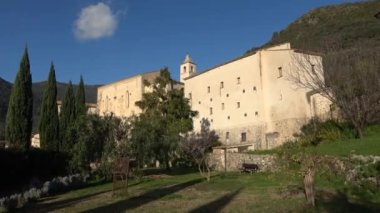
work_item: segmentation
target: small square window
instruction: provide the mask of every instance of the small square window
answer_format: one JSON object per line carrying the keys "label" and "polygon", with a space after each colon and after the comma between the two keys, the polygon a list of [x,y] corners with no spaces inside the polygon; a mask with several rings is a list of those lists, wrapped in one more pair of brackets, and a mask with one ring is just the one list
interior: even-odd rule
{"label": "small square window", "polygon": [[283,76],[282,67],[278,67],[278,71],[279,75],[278,78],[284,77]]}
{"label": "small square window", "polygon": [[253,89],[253,91],[256,91],[256,86],[254,86]]}
{"label": "small square window", "polygon": [[315,69],[315,65],[313,64],[311,64],[311,70],[314,75],[316,74]]}
{"label": "small square window", "polygon": [[221,89],[224,88],[224,82],[222,82],[224,81],[220,82],[220,87]]}
{"label": "small square window", "polygon": [[255,116],[258,116],[258,111],[256,111],[255,114]]}
{"label": "small square window", "polygon": [[229,97],[229,94],[227,92],[226,97]]}
{"label": "small square window", "polygon": [[244,133],[241,133],[241,142],[246,142],[247,140],[246,132],[242,132]]}
{"label": "small square window", "polygon": [[245,113],[244,116],[247,117],[247,113]]}
{"label": "small square window", "polygon": [[210,102],[212,102],[212,100],[214,99],[210,98]]}
{"label": "small square window", "polygon": [[243,93],[245,93],[245,90],[243,88]]}
{"label": "small square window", "polygon": [[237,84],[238,84],[242,83],[240,81],[240,77],[237,77]]}
{"label": "small square window", "polygon": [[207,91],[209,94],[210,92],[210,86],[208,86]]}
{"label": "small square window", "polygon": [[240,108],[240,102],[237,102],[237,108]]}
{"label": "small square window", "polygon": [[201,101],[197,102],[200,104],[201,104]]}
{"label": "small square window", "polygon": [[230,120],[230,116],[226,117],[229,119],[227,120]]}

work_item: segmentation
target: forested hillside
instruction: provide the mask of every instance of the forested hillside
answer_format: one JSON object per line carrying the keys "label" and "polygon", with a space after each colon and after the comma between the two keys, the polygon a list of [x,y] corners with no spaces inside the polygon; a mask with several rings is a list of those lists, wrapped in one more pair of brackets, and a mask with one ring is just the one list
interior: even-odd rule
{"label": "forested hillside", "polygon": [[[293,48],[304,49],[314,51],[325,51],[330,48],[341,49],[346,49],[364,44],[371,47],[380,47],[380,17],[375,17],[380,11],[380,0],[375,1],[359,2],[328,6],[315,9],[307,13],[289,25],[284,29],[278,32],[274,32],[271,40],[261,47],[265,47],[286,42],[290,42]],[[250,52],[258,48],[252,48],[246,52]]]}

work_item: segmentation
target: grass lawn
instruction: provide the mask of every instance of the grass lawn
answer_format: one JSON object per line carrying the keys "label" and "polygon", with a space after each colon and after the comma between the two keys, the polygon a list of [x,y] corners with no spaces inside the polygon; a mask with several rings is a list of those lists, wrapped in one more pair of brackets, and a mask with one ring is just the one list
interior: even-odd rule
{"label": "grass lawn", "polygon": [[[352,154],[363,155],[375,155],[380,156],[380,125],[373,125],[368,127],[365,131],[364,137],[360,139],[353,138],[335,141],[324,142],[316,146],[312,146],[306,147],[304,151],[308,152],[312,152],[325,155],[340,156],[348,156]],[[249,153],[256,154],[275,154],[279,152],[279,148],[275,149],[269,150],[257,150]],[[298,149],[294,151],[299,151]]]}
{"label": "grass lawn", "polygon": [[[365,132],[365,136],[360,139],[353,139],[355,138],[345,140],[328,142],[327,143],[323,143],[315,147],[317,152],[323,154],[339,156],[347,156],[351,154],[366,155],[380,155],[380,125],[375,125],[367,128]],[[312,150],[312,147],[308,148]]]}
{"label": "grass lawn", "polygon": [[82,189],[76,190],[60,195],[44,198],[35,203],[30,204],[19,211],[34,212],[45,212],[49,211],[62,212],[161,212],[277,212],[330,212],[337,208],[342,209],[343,213],[353,210],[369,212],[374,205],[355,202],[345,195],[341,193],[343,182],[338,179],[332,181],[322,180],[317,182],[317,208],[313,209],[306,205],[304,195],[302,190],[300,177],[294,174],[260,173],[252,174],[226,173],[214,173],[210,182],[203,181],[197,172],[189,172],[182,174],[173,174],[151,175],[138,182],[130,180],[128,196],[121,191],[112,196],[112,183],[95,184]]}

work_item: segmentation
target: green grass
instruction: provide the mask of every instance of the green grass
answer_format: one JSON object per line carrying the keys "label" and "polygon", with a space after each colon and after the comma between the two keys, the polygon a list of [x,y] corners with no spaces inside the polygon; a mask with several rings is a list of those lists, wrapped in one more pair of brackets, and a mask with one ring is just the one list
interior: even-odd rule
{"label": "green grass", "polygon": [[[325,141],[315,146],[309,146],[303,148],[302,151],[324,155],[339,156],[348,156],[353,154],[360,155],[380,155],[380,125],[370,125],[365,131],[364,137],[360,139],[352,138],[344,139],[333,141]],[[277,154],[281,152],[284,146],[275,149],[269,150],[258,150],[250,151],[247,153],[254,154]],[[290,152],[298,152],[301,150],[300,147],[294,146],[287,150]]]}
{"label": "green grass", "polygon": [[[348,139],[339,141],[335,141],[323,143],[315,147],[315,152],[322,154],[338,156],[347,156],[351,154],[366,155],[380,155],[380,125],[374,125],[367,128],[365,132],[365,136],[360,139]],[[313,149],[311,146],[309,149]]]}
{"label": "green grass", "polygon": [[231,212],[327,212],[337,208],[346,208],[346,206],[354,206],[359,210],[367,211],[370,204],[357,202],[349,195],[339,193],[344,190],[344,181],[338,178],[328,179],[323,176],[318,176],[316,186],[318,199],[316,209],[312,209],[305,204],[305,199],[303,194],[301,177],[294,172],[289,171],[281,173],[259,173],[251,174],[229,173],[214,173],[210,182],[204,181],[197,172],[183,174],[147,176],[140,182],[130,180],[128,195],[121,191],[113,195],[111,183],[94,184],[89,187],[42,199],[25,207],[19,211],[34,212],[45,212],[49,211],[62,212],[81,212],[85,211],[96,212],[120,212],[124,211],[133,212],[213,212],[220,211]]}

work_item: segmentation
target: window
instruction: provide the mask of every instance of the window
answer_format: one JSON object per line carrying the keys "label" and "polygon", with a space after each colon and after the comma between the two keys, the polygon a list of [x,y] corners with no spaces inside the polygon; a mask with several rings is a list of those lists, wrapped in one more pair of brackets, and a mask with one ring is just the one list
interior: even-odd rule
{"label": "window", "polygon": [[209,94],[210,92],[210,86],[208,86],[207,91]]}
{"label": "window", "polygon": [[226,117],[229,119],[227,120],[230,120],[230,116]]}
{"label": "window", "polygon": [[214,99],[210,98],[210,102],[212,102],[212,100]]}
{"label": "window", "polygon": [[221,104],[221,109],[224,110],[225,106],[224,107],[224,103]]}
{"label": "window", "polygon": [[313,64],[311,64],[311,70],[314,75],[316,74],[315,69],[315,65]]}
{"label": "window", "polygon": [[230,133],[228,132],[227,131],[225,137],[227,141],[229,139]]}
{"label": "window", "polygon": [[255,116],[258,116],[258,111],[256,111],[255,114]]}
{"label": "window", "polygon": [[183,67],[183,72],[186,73],[186,66]]}
{"label": "window", "polygon": [[190,73],[193,73],[194,70],[192,65],[190,68]]}
{"label": "window", "polygon": [[283,76],[282,69],[282,67],[278,67],[279,76],[277,77],[279,78]]}
{"label": "window", "polygon": [[242,132],[244,133],[241,133],[241,142],[246,142],[247,140],[246,132]]}
{"label": "window", "polygon": [[197,102],[200,104],[201,104],[201,101]]}
{"label": "window", "polygon": [[126,103],[127,108],[129,108],[129,92],[127,89],[126,94],[126,101],[125,99]]}
{"label": "window", "polygon": [[245,113],[244,116],[247,117],[247,113]]}
{"label": "window", "polygon": [[212,122],[213,122],[213,119],[209,120]]}
{"label": "window", "polygon": [[253,89],[253,91],[256,91],[256,86],[254,86]]}
{"label": "window", "polygon": [[243,89],[243,93],[245,93],[245,89]]}
{"label": "window", "polygon": [[213,113],[213,109],[214,108],[210,107],[210,115],[214,114]]}
{"label": "window", "polygon": [[237,102],[237,108],[240,108],[240,102]]}
{"label": "window", "polygon": [[226,97],[229,97],[229,94],[227,92]]}
{"label": "window", "polygon": [[220,82],[220,87],[221,89],[224,88],[224,82],[222,82],[224,81]]}
{"label": "window", "polygon": [[240,77],[237,77],[237,84],[240,84]]}

